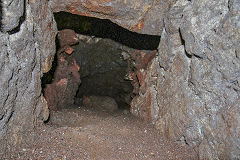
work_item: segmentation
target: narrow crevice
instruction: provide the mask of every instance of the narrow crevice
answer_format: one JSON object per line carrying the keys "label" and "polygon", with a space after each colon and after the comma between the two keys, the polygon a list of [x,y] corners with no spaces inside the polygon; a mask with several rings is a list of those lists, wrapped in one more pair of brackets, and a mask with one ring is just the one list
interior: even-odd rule
{"label": "narrow crevice", "polygon": [[201,56],[194,54],[194,58],[195,57],[199,59],[204,59],[204,55],[202,56]]}
{"label": "narrow crevice", "polygon": [[232,1],[230,0],[228,0],[228,10],[231,11]]}
{"label": "narrow crevice", "polygon": [[188,58],[192,58],[192,55],[190,54],[186,51],[186,46],[185,48],[186,44],[185,46],[185,41],[182,35],[181,30],[179,27],[179,34],[181,41],[181,43],[184,47],[185,53]]}
{"label": "narrow crevice", "polygon": [[[41,79],[41,86],[43,95],[44,95],[44,91],[46,87],[47,84],[51,84],[52,83],[54,78],[54,74],[58,65],[57,56],[57,54],[55,54],[54,59],[52,63],[52,66],[50,70],[46,73],[44,73]],[[56,52],[59,48],[59,42],[56,36],[55,40],[56,44]]]}

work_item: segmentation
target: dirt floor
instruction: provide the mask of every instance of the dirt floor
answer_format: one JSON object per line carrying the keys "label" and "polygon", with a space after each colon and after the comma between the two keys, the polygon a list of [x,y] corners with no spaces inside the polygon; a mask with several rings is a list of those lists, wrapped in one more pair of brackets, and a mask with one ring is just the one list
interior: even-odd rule
{"label": "dirt floor", "polygon": [[142,121],[133,116],[128,112],[120,110],[114,113],[110,113],[88,109],[84,107],[74,107],[51,113],[51,119],[47,124],[40,127],[33,133],[29,134],[28,142],[22,145],[16,155],[13,155],[13,159],[30,160],[80,160],[84,159],[93,160],[161,160],[169,159],[176,160],[184,160],[197,159],[194,151],[187,147],[182,147],[175,143],[167,141],[161,137],[151,124]]}

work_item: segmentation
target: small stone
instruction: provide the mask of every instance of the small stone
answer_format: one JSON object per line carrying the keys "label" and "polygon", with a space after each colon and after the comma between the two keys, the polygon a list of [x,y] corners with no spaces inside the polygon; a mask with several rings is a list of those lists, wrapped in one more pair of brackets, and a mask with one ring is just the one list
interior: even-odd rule
{"label": "small stone", "polygon": [[68,47],[65,51],[66,53],[70,55],[71,54],[73,53],[74,49],[72,47]]}

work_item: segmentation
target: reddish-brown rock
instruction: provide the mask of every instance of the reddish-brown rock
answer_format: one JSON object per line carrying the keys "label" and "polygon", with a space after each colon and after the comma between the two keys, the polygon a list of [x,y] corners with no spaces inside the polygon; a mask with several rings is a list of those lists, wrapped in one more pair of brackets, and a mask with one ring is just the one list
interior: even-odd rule
{"label": "reddish-brown rock", "polygon": [[109,19],[115,23],[123,27],[136,32],[145,34],[160,35],[163,27],[163,20],[164,14],[168,11],[170,2],[166,0],[161,1],[151,0],[126,1],[120,0],[122,1],[116,0],[93,0],[95,1],[87,0],[83,1],[75,0],[51,0],[50,4],[54,12],[64,11],[70,13],[84,16],[95,17],[103,19]]}
{"label": "reddish-brown rock", "polygon": [[139,90],[141,86],[142,86],[145,81],[146,83],[147,74],[146,70],[149,65],[154,57],[156,57],[156,51],[144,51],[136,50],[131,53],[132,62],[133,60],[134,62],[134,66],[136,70],[137,71],[133,72],[129,71],[129,79],[133,80],[132,81],[131,84],[132,84],[134,88],[133,91],[134,94],[139,94]]}
{"label": "reddish-brown rock", "polygon": [[142,69],[146,69],[149,63],[156,55],[157,51],[146,51],[136,50],[132,53],[131,54],[132,59],[135,61],[135,66],[137,70]]}
{"label": "reddish-brown rock", "polygon": [[57,66],[54,74],[53,81],[51,84],[47,84],[45,89],[44,92],[48,105],[49,109],[54,110],[56,110],[73,104],[74,102],[74,98],[78,89],[78,87],[81,81],[80,80],[80,75],[78,72],[80,68],[76,62],[76,61],[72,55],[70,55],[73,51],[73,49],[69,46],[75,44],[79,41],[78,40],[74,31],[70,30],[64,30],[59,32],[58,36],[61,48],[58,52],[57,55]]}
{"label": "reddish-brown rock", "polygon": [[[80,80],[80,74],[78,73],[79,67],[76,62],[72,57],[66,57],[69,55],[60,55],[58,63],[59,64],[56,69],[53,82],[51,84],[47,84],[44,93],[46,99],[48,104],[49,109],[54,110],[56,110],[63,107],[67,107],[68,105],[72,105],[74,102],[74,98],[78,89],[78,87],[81,81]],[[60,54],[66,54],[64,52]]]}
{"label": "reddish-brown rock", "polygon": [[61,48],[65,47],[66,46],[71,46],[77,44],[79,40],[78,39],[76,33],[72,30],[68,29],[64,29],[64,30],[59,31],[58,36],[59,44]]}
{"label": "reddish-brown rock", "polygon": [[135,75],[137,78],[137,83],[136,80],[134,80],[136,84],[135,84],[134,88],[135,94],[137,94],[133,99],[131,103],[131,111],[134,115],[138,116],[143,119],[146,120],[153,121],[151,122],[155,123],[158,117],[158,113],[159,111],[157,107],[155,107],[157,104],[157,87],[156,89],[157,78],[158,62],[156,57],[149,62],[147,69],[145,71],[143,68],[136,71]]}

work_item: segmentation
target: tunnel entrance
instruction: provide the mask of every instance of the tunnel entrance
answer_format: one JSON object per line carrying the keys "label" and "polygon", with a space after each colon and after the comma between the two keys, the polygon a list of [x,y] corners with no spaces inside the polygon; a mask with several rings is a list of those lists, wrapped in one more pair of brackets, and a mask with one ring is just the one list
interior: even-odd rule
{"label": "tunnel entrance", "polygon": [[121,44],[117,43],[110,39],[105,39],[93,37],[88,36],[78,35],[79,40],[79,44],[73,47],[75,51],[73,54],[76,60],[80,67],[79,71],[81,78],[81,83],[75,99],[75,104],[81,105],[84,98],[94,95],[112,97],[117,103],[119,108],[128,108],[131,100],[133,88],[130,81],[125,78],[128,72],[132,70],[130,62],[126,59],[123,58]]}
{"label": "tunnel entrance", "polygon": [[48,103],[50,110],[57,110],[67,108],[70,106],[76,107],[83,106],[112,111],[116,109],[129,109],[132,98],[138,93],[138,80],[135,74],[136,70],[142,68],[146,68],[148,63],[155,55],[160,40],[160,36],[147,35],[135,33],[121,27],[109,20],[104,20],[96,18],[86,17],[63,12],[59,12],[54,14],[55,19],[57,23],[57,27],[59,31],[58,37],[56,39],[57,52],[51,70],[43,76],[42,83],[43,93]]}

